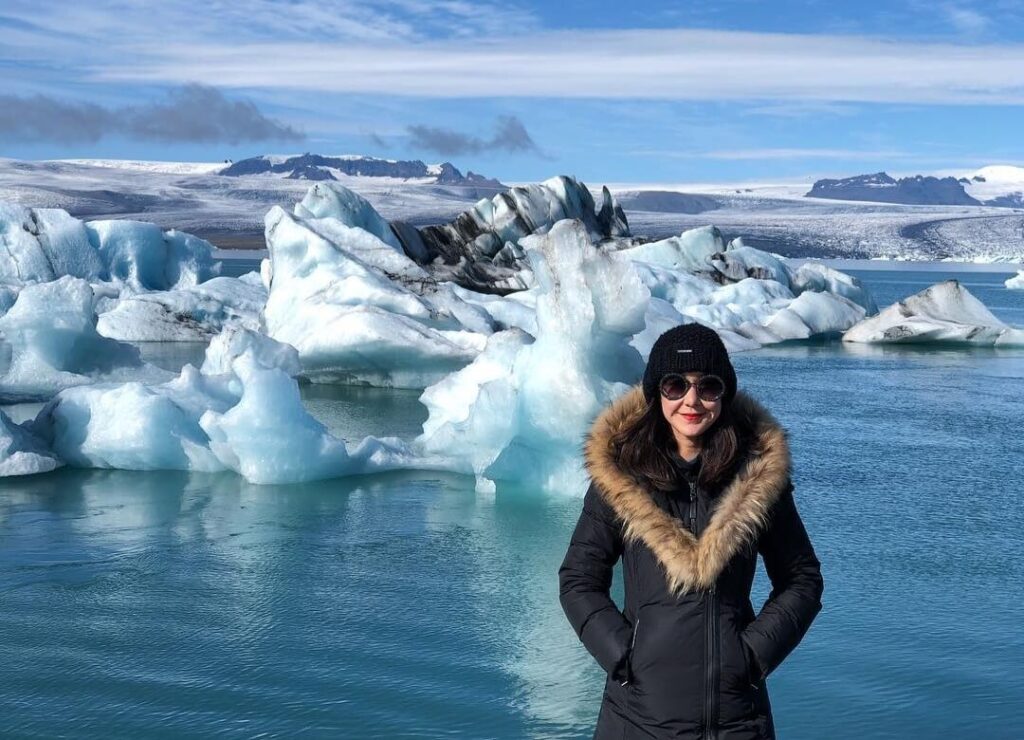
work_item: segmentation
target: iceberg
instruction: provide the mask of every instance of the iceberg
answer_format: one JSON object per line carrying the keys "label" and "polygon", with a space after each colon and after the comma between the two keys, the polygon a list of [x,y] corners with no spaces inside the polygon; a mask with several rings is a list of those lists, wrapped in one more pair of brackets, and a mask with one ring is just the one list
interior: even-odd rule
{"label": "iceberg", "polygon": [[696,272],[710,272],[714,269],[711,263],[713,257],[725,250],[725,243],[720,231],[715,226],[704,226],[683,232],[680,236],[631,246],[619,250],[619,254],[634,260],[677,271]]}
{"label": "iceberg", "polygon": [[578,457],[579,434],[594,415],[642,373],[643,359],[628,341],[644,328],[644,317],[650,294],[629,263],[594,248],[582,223],[562,220],[545,235],[522,240],[538,283],[536,290],[536,337],[514,328],[491,335],[483,352],[468,366],[426,389],[420,399],[430,412],[422,434],[415,442],[416,449],[430,454],[452,456],[457,471],[475,475],[480,491],[494,491],[494,480],[511,478],[551,490],[576,490],[582,477]]}
{"label": "iceberg", "polygon": [[843,336],[843,341],[871,343],[942,343],[999,346],[1024,346],[1024,329],[1014,328],[1002,322],[956,280],[949,280],[936,284],[904,300],[891,305],[876,316],[865,319],[851,327]]}
{"label": "iceberg", "polygon": [[1006,280],[1004,284],[1006,288],[1013,289],[1024,289],[1024,270],[1021,270],[1014,276]]}
{"label": "iceberg", "polygon": [[557,176],[540,183],[514,187],[489,199],[484,198],[449,223],[417,229],[402,221],[393,222],[391,226],[406,253],[421,265],[429,265],[434,276],[480,292],[508,292],[531,287],[529,267],[518,242],[526,236],[546,233],[561,220],[579,220],[594,241],[611,240],[629,237],[629,229],[625,214],[608,189],[602,188],[602,206],[598,210],[593,197],[586,185],[571,177]]}
{"label": "iceberg", "polygon": [[295,215],[308,220],[331,218],[348,227],[362,229],[397,251],[402,252],[401,244],[388,222],[362,197],[345,187],[330,183],[322,183],[313,186],[309,189],[303,199],[294,209]]}
{"label": "iceberg", "polygon": [[83,223],[62,209],[29,208],[7,203],[0,203],[0,269],[0,283],[24,284],[53,281],[66,275],[92,281],[112,281],[134,291],[164,290],[195,285],[218,275],[221,264],[212,260],[212,245],[194,236],[173,230],[163,232],[155,224],[123,220],[102,220]]}
{"label": "iceberg", "polygon": [[471,361],[483,348],[493,322],[485,310],[462,300],[458,294],[438,286],[421,267],[362,228],[345,226],[334,218],[306,219],[275,206],[266,216],[266,234],[270,264],[264,271],[271,285],[263,315],[267,335],[293,346],[299,351],[305,377],[314,382],[365,384],[406,388],[423,388]]}
{"label": "iceberg", "polygon": [[100,304],[106,309],[98,317],[97,330],[103,336],[124,341],[207,341],[231,324],[259,331],[260,317],[268,295],[259,274],[252,272],[238,278],[216,277],[199,284],[172,290],[136,293]]}
{"label": "iceberg", "polygon": [[34,474],[48,472],[62,466],[63,462],[57,458],[44,442],[24,426],[16,424],[0,409],[0,477]]}
{"label": "iceberg", "polygon": [[[402,439],[369,437],[350,448],[307,412],[301,402],[297,382],[293,376],[300,368],[295,349],[243,328],[228,328],[211,342],[201,370],[187,364],[176,378],[163,383],[102,383],[66,389],[49,401],[29,425],[34,435],[48,445],[39,452],[78,467],[144,470],[175,469],[211,472],[231,470],[258,484],[289,483],[402,468],[447,469],[452,464],[442,457],[417,456]],[[0,458],[0,466],[9,464]]]}
{"label": "iceberg", "polygon": [[64,388],[96,382],[135,379],[165,379],[172,374],[142,361],[137,348],[102,336],[97,332],[93,288],[82,278],[64,276],[54,281],[25,285],[19,292],[15,303],[0,319],[0,402],[45,400]]}

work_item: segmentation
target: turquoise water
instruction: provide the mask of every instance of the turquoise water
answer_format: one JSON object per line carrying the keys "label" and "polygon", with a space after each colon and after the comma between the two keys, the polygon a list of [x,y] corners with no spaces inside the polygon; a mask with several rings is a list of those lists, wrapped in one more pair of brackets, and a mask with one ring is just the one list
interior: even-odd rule
{"label": "turquoise water", "polygon": [[[474,494],[472,481],[455,475],[407,473],[288,486],[252,486],[233,475],[61,470],[49,475],[0,481],[0,733],[9,737],[268,736],[522,738],[589,738],[600,698],[602,675],[574,636],[558,605],[556,573],[578,513],[579,498],[501,487],[494,496]],[[743,386],[762,399],[790,430],[796,464],[797,500],[823,564],[826,606],[802,645],[769,680],[781,738],[1019,737],[1024,723],[1024,507],[1020,506],[1024,350],[881,349],[821,343],[770,348],[733,357]],[[353,439],[372,432],[414,437],[425,416],[416,393],[306,386],[304,400],[335,432]],[[1024,293],[1003,290],[1005,275],[965,274],[962,281],[1002,319],[1024,325]],[[942,274],[859,272],[883,306],[943,278]],[[149,349],[168,366],[188,360],[195,348]],[[761,578],[756,603],[768,589]]]}

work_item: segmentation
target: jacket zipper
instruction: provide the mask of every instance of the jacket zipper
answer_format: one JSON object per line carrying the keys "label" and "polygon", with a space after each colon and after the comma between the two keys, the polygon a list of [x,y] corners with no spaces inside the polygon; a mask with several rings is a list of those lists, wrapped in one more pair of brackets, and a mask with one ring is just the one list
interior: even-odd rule
{"label": "jacket zipper", "polygon": [[697,536],[696,518],[697,514],[696,481],[696,478],[689,481],[690,494],[689,509],[689,528],[693,535]]}
{"label": "jacket zipper", "polygon": [[[717,736],[718,656],[720,643],[717,596],[716,587],[712,584],[710,591],[705,594],[704,602],[706,643],[705,652],[707,662],[705,680],[704,730],[703,737],[707,740],[714,740]],[[697,505],[696,478],[689,481],[690,489],[689,526],[692,533],[697,537]]]}
{"label": "jacket zipper", "polygon": [[707,639],[707,669],[706,676],[704,737],[710,740],[714,740],[717,736],[717,723],[718,671],[720,639],[719,628],[717,593],[714,583],[705,598],[705,613],[706,617],[705,628]]}

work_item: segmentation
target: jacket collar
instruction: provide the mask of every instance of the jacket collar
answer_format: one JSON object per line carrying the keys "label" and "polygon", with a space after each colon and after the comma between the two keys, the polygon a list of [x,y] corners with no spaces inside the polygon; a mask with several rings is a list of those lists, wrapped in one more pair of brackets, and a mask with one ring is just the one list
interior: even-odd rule
{"label": "jacket collar", "polygon": [[747,542],[755,539],[765,526],[770,509],[789,484],[791,461],[785,432],[762,406],[743,392],[738,392],[732,403],[732,411],[739,422],[752,430],[751,448],[736,474],[716,498],[710,521],[698,539],[678,520],[657,505],[650,494],[629,472],[620,467],[610,443],[613,435],[639,418],[645,411],[646,403],[641,386],[636,386],[606,408],[593,423],[585,444],[585,461],[588,472],[603,497],[624,525],[624,537],[627,542],[638,540],[646,544],[663,567],[670,592],[676,594],[693,590],[707,590],[713,585],[730,560]]}

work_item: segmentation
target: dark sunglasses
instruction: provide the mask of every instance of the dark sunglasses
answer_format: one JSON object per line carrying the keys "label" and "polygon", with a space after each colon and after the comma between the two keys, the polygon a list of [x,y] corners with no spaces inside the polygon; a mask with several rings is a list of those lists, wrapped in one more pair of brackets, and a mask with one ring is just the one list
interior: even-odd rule
{"label": "dark sunglasses", "polygon": [[713,375],[704,375],[696,383],[692,383],[683,376],[675,373],[664,375],[660,383],[660,392],[666,399],[674,401],[681,399],[686,395],[692,384],[696,386],[698,396],[702,401],[711,402],[717,401],[722,398],[725,392],[725,385],[720,377]]}

